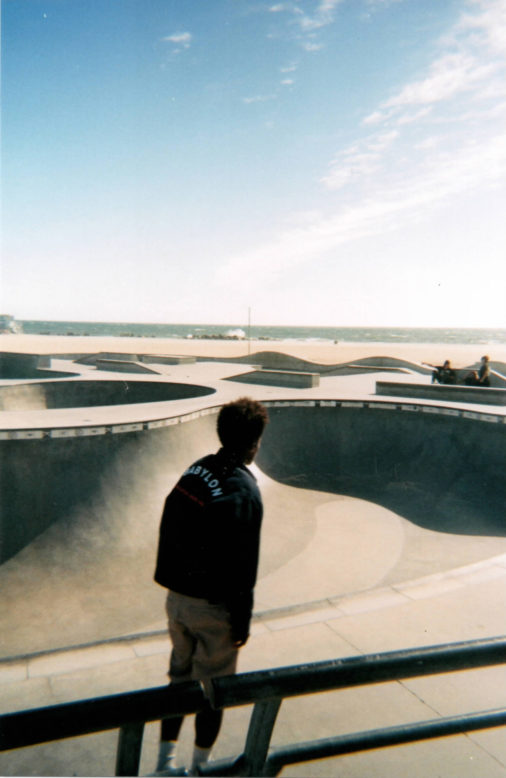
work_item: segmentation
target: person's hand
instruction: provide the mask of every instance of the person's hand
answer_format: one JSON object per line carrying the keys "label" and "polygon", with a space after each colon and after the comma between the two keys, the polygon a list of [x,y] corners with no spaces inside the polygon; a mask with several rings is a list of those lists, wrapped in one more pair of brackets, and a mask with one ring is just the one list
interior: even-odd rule
{"label": "person's hand", "polygon": [[249,637],[250,621],[250,617],[246,602],[246,606],[242,604],[240,599],[238,597],[237,600],[230,609],[231,619],[230,618],[231,633],[230,635],[232,643],[236,648],[240,648],[246,643]]}
{"label": "person's hand", "polygon": [[233,645],[235,648],[239,648],[245,645],[249,637],[249,633],[245,635],[235,635],[233,638]]}

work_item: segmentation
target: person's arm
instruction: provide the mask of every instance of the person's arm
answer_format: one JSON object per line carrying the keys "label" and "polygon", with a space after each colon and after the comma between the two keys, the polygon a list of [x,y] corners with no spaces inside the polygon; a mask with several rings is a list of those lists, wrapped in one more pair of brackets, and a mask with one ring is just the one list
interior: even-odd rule
{"label": "person's arm", "polygon": [[[226,580],[223,581],[222,588],[226,592],[224,600],[230,614],[233,640],[238,647],[244,645],[248,638],[253,606],[253,595],[257,574],[262,514],[261,502],[254,496],[245,491],[215,502],[215,510],[219,512],[224,534],[224,556],[223,567],[226,567]],[[218,575],[223,575],[224,571],[217,570]]]}
{"label": "person's arm", "polygon": [[234,583],[229,605],[234,641],[238,646],[244,645],[248,639],[254,599],[254,591],[257,575],[262,514],[261,504],[254,499],[248,498],[241,504],[240,525],[232,574]]}
{"label": "person's arm", "polygon": [[238,648],[246,644],[249,637],[250,624],[253,610],[253,589],[245,592],[238,592],[236,596],[231,598],[227,604],[230,612],[233,644]]}

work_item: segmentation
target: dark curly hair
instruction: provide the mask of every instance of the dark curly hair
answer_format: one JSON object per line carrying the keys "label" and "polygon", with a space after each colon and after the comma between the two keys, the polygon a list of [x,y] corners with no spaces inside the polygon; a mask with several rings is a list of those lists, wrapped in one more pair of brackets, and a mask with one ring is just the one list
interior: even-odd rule
{"label": "dark curly hair", "polygon": [[259,440],[268,421],[268,414],[266,408],[259,402],[247,397],[242,397],[223,406],[218,416],[217,427],[218,436],[223,447],[229,451],[236,452],[242,452],[250,448]]}

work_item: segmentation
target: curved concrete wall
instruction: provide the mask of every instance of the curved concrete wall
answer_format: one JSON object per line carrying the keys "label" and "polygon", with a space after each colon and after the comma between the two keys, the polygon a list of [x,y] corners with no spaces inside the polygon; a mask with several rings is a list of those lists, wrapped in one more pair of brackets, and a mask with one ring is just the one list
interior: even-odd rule
{"label": "curved concrete wall", "polygon": [[122,380],[67,380],[59,381],[35,382],[10,386],[6,385],[0,386],[0,410],[12,410],[70,408],[145,403],[175,400],[204,396],[214,393],[214,389],[195,385],[162,381]]}
{"label": "curved concrete wall", "polygon": [[[208,413],[203,415],[195,414],[152,422],[105,427],[20,432],[16,440],[16,432],[8,433],[9,439],[0,440],[0,469],[2,480],[0,492],[0,563],[10,558],[51,525],[80,508],[90,504],[104,490],[108,492],[104,510],[111,506],[114,496],[111,492],[110,482],[119,494],[134,492],[137,473],[141,473],[145,482],[154,477],[156,468],[163,468],[167,460],[167,452],[176,449],[180,454],[181,467],[186,466],[193,453],[184,440],[190,433],[181,427],[183,422],[191,421],[199,427],[198,432],[191,430],[202,438],[209,431],[213,431],[216,419]],[[104,525],[108,524],[111,518],[104,514]]]}
{"label": "curved concrete wall", "polygon": [[269,408],[270,420],[256,462],[270,477],[291,485],[360,497],[383,505],[418,524],[440,530],[468,534],[502,534],[506,533],[504,463],[506,432],[505,417],[436,407],[400,404],[345,402],[313,402],[314,408],[295,404]]}
{"label": "curved concrete wall", "polygon": [[36,379],[66,377],[79,374],[75,372],[62,372],[43,368],[50,368],[50,357],[36,355],[0,352],[0,378],[5,379]]}
{"label": "curved concrete wall", "polygon": [[[505,533],[504,509],[506,490],[504,479],[504,447],[506,427],[502,416],[417,405],[322,400],[268,402],[270,419],[256,463],[272,478],[295,486],[358,496],[381,504],[417,523],[450,532],[493,535]],[[152,462],[162,469],[169,450],[176,469],[186,467],[194,449],[184,443],[189,439],[214,440],[215,407],[178,417],[114,427],[105,427],[0,433],[0,448],[2,480],[0,512],[0,561],[8,559],[54,522],[91,500],[120,462],[128,462],[132,473],[138,463]],[[118,490],[132,489],[131,478],[118,476],[113,483]],[[145,478],[151,478],[151,465],[145,467]]]}

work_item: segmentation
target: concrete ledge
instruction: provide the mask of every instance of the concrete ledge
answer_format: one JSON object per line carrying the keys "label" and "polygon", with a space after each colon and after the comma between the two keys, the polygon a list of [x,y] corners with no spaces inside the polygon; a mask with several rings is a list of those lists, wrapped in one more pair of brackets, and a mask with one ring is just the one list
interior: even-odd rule
{"label": "concrete ledge", "polygon": [[99,353],[82,355],[74,360],[78,364],[94,365],[99,360],[119,360],[132,362],[140,360],[138,354],[118,352],[101,352]]}
{"label": "concrete ledge", "polygon": [[97,369],[119,372],[138,373],[156,373],[156,371],[144,365],[134,361],[103,358],[96,359],[96,365]]}
{"label": "concrete ledge", "polygon": [[500,405],[506,405],[506,389],[465,386],[430,384],[406,383],[383,381],[376,381],[376,395],[408,397],[470,403]]}
{"label": "concrete ledge", "polygon": [[144,354],[140,356],[140,360],[142,363],[155,364],[167,364],[171,365],[188,364],[192,364],[196,363],[196,357],[192,356],[154,355]]}
{"label": "concrete ledge", "polygon": [[263,369],[259,369],[245,374],[232,377],[227,380],[251,384],[257,384],[295,388],[311,388],[318,387],[320,382],[320,375],[316,373]]}

